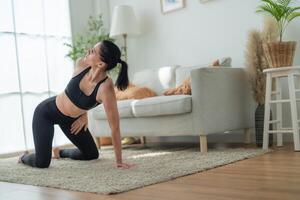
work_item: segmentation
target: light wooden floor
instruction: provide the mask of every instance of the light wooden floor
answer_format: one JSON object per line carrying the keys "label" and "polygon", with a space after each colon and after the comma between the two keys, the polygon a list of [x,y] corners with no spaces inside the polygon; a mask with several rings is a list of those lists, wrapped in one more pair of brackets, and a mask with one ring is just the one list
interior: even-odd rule
{"label": "light wooden floor", "polygon": [[[167,182],[156,184],[122,193],[114,195],[101,195],[61,190],[52,188],[48,188],[0,182],[0,200],[14,200],[18,199],[27,200],[77,200],[81,199],[88,200],[113,200],[143,200],[158,199],[171,200],[198,200],[205,199],[220,200],[218,199],[242,200],[247,199],[252,200],[261,199],[265,200],[270,199],[275,200],[300,199],[300,152],[294,152],[291,144],[281,148],[274,148],[275,151],[264,155],[241,161],[193,175],[183,177]],[[232,148],[245,146],[241,144],[229,146]]]}

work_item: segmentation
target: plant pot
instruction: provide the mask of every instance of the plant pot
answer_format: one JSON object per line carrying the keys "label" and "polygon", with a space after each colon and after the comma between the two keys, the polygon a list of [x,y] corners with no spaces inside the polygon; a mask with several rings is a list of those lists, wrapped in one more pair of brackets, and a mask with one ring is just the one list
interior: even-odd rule
{"label": "plant pot", "polygon": [[[264,122],[264,110],[265,106],[263,105],[258,105],[255,111],[255,128],[256,144],[258,147],[262,147],[263,142],[263,138]],[[272,146],[273,144],[273,136],[271,133],[269,136],[269,146]],[[271,123],[268,130],[273,130],[273,127]],[[270,114],[270,120],[272,120],[272,111]]]}
{"label": "plant pot", "polygon": [[294,41],[291,41],[287,42],[278,42],[264,43],[263,46],[264,53],[267,61],[271,69],[272,68],[281,67],[292,66],[293,64],[294,57],[297,43]]}

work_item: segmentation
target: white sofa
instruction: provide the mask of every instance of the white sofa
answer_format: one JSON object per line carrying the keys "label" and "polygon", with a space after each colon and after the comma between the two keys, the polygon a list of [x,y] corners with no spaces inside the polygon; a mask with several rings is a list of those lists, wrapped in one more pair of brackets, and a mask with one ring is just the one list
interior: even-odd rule
{"label": "white sofa", "polygon": [[[252,128],[254,124],[254,116],[255,104],[251,96],[250,88],[244,68],[232,68],[224,67],[216,68],[199,66],[191,67],[168,66],[159,68],[147,69],[135,73],[131,82],[139,86],[146,86],[154,90],[159,96],[137,100],[128,100],[118,101],[118,106],[120,118],[120,124],[121,136],[200,136],[200,148],[201,152],[207,152],[207,135],[222,133],[233,130],[245,130],[248,138],[250,133],[248,128]],[[88,127],[90,131],[95,137],[106,136],[111,136],[109,125],[107,121],[103,105],[99,105],[88,112]],[[161,96],[165,89],[174,87],[181,84],[181,82],[191,74],[192,90],[192,95]]]}

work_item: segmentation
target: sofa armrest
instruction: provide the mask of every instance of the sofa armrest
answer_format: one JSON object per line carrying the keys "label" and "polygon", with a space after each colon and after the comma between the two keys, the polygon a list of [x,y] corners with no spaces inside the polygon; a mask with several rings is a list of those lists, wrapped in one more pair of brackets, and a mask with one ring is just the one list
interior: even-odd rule
{"label": "sofa armrest", "polygon": [[213,133],[218,133],[233,130],[248,128],[254,127],[254,119],[255,103],[252,97],[250,86],[245,69],[241,68],[209,68],[205,68],[195,69],[191,71],[193,118],[193,125],[195,133],[202,135]]}

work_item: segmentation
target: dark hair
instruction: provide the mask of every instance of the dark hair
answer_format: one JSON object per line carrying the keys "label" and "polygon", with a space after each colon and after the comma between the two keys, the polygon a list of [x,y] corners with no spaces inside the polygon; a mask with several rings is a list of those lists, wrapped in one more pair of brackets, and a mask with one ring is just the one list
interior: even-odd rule
{"label": "dark hair", "polygon": [[122,60],[121,59],[121,52],[118,46],[112,42],[107,40],[105,40],[101,42],[100,49],[100,54],[101,60],[107,64],[107,71],[111,70],[116,67],[119,62],[121,64],[121,68],[115,84],[118,89],[121,90],[125,90],[128,86],[129,82],[128,75],[128,66],[126,62]]}

